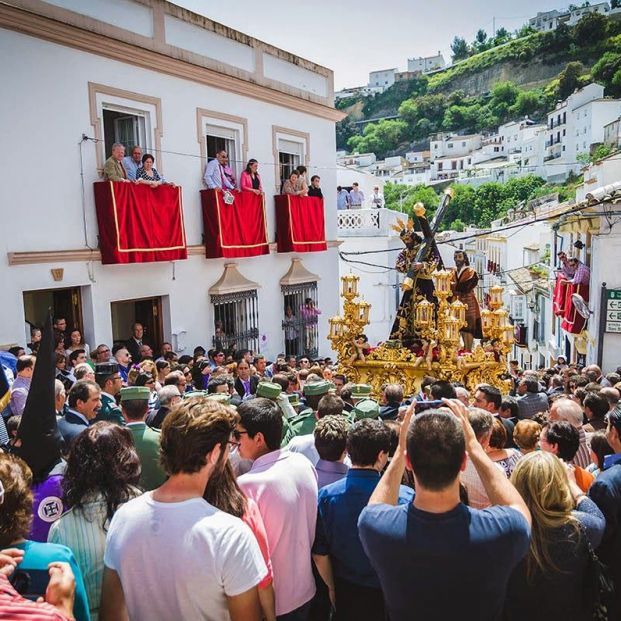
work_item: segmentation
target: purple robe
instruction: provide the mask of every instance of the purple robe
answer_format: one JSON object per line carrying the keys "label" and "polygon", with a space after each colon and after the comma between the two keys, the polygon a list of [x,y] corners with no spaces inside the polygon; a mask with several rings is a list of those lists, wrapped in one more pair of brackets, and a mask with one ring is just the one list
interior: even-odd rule
{"label": "purple robe", "polygon": [[41,542],[47,542],[48,532],[54,522],[59,519],[65,510],[63,499],[63,494],[61,485],[63,478],[63,474],[53,474],[41,482],[33,485],[32,489],[33,495],[33,521],[30,533],[28,537],[29,540]]}

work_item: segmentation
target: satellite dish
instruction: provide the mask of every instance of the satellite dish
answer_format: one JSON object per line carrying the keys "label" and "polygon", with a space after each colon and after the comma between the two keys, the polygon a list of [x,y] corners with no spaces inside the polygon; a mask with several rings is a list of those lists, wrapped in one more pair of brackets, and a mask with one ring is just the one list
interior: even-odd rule
{"label": "satellite dish", "polygon": [[583,297],[579,294],[575,293],[571,295],[572,302],[577,311],[583,318],[588,319],[593,312],[589,308]]}

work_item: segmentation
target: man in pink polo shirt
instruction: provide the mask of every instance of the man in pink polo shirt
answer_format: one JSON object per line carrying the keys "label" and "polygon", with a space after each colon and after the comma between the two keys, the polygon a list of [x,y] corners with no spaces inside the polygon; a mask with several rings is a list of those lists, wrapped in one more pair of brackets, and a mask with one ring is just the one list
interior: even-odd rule
{"label": "man in pink polo shirt", "polygon": [[239,443],[240,458],[254,460],[251,470],[238,478],[238,483],[245,494],[257,503],[265,525],[273,569],[276,613],[278,621],[307,621],[310,610],[311,602],[315,592],[315,584],[311,563],[311,551],[315,533],[317,509],[317,476],[309,460],[303,456],[280,448],[283,426],[281,413],[277,404],[269,399],[255,398],[241,404],[238,409],[240,420],[233,434]]}

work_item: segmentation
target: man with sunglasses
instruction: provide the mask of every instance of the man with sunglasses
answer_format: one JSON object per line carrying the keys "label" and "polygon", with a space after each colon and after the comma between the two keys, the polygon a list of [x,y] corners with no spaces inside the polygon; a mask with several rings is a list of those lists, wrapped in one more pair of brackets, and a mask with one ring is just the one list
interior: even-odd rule
{"label": "man with sunglasses", "polygon": [[251,470],[238,478],[238,483],[244,493],[257,503],[264,523],[273,567],[276,615],[278,620],[304,621],[308,618],[312,599],[315,593],[315,584],[311,562],[311,550],[314,538],[317,513],[317,474],[307,457],[280,448],[283,432],[283,417],[278,405],[270,399],[259,397],[241,403],[238,409],[240,420],[232,434],[239,443],[239,457],[254,460]]}
{"label": "man with sunglasses", "polygon": [[123,380],[119,370],[118,364],[114,362],[97,364],[95,368],[95,380],[101,389],[101,398],[102,404],[97,414],[95,422],[104,421],[115,423],[121,425],[125,424],[120,408],[117,404],[116,399],[123,386]]}

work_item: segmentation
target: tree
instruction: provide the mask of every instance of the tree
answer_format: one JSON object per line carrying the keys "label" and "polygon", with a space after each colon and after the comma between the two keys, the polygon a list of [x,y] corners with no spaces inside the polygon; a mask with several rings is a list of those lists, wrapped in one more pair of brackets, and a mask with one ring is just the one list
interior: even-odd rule
{"label": "tree", "polygon": [[474,131],[476,127],[480,116],[481,108],[480,104],[476,103],[468,106],[461,106],[455,105],[451,106],[446,110],[442,124],[443,129],[452,130],[463,130]]}
{"label": "tree", "polygon": [[511,39],[511,35],[505,27],[500,27],[496,32],[494,39],[494,45],[497,46],[507,42]]}
{"label": "tree", "polygon": [[533,115],[543,107],[542,96],[541,91],[535,90],[529,91],[520,91],[514,104],[509,109],[510,114],[514,116],[518,116]]}
{"label": "tree", "polygon": [[619,7],[621,4],[621,0],[611,0],[610,3],[611,10],[612,9],[619,8]]}
{"label": "tree", "polygon": [[403,120],[383,120],[376,123],[370,123],[365,126],[362,135],[351,136],[347,143],[349,148],[354,151],[363,152],[372,152],[381,158],[385,156],[387,152],[396,149],[399,145],[403,138],[407,125]]}
{"label": "tree", "polygon": [[582,47],[591,47],[597,42],[605,39],[608,32],[610,22],[606,16],[596,12],[590,12],[583,16],[574,27],[574,37],[576,44]]}
{"label": "tree", "polygon": [[484,29],[479,29],[476,34],[475,37],[475,42],[479,45],[484,45],[487,40],[487,34]]}
{"label": "tree", "polygon": [[583,70],[583,65],[578,61],[573,61],[568,63],[563,71],[559,74],[558,83],[557,97],[563,100],[573,93],[579,84],[579,78]]}
{"label": "tree", "polygon": [[470,54],[470,50],[466,40],[462,37],[455,36],[451,45],[452,58],[453,62],[459,61],[468,58]]}

